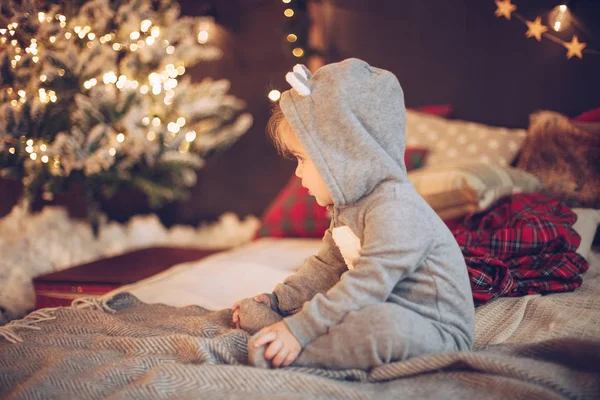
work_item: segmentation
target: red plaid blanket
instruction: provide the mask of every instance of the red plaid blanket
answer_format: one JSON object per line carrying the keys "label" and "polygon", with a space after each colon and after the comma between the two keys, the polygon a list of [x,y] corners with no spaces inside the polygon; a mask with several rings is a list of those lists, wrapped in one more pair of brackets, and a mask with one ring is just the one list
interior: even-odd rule
{"label": "red plaid blanket", "polygon": [[468,268],[475,304],[480,305],[500,296],[521,296],[529,294],[571,291],[580,286],[582,282],[581,274],[589,268],[586,260],[575,252],[580,242],[580,237],[572,227],[578,217],[563,203],[537,194],[522,193],[504,197],[485,210],[468,216],[463,225],[452,230],[463,253]]}

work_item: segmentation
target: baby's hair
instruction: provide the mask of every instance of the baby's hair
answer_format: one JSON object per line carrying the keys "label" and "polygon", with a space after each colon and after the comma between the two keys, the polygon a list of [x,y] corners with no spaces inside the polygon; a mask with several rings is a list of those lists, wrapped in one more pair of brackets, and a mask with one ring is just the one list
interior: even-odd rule
{"label": "baby's hair", "polygon": [[289,135],[295,135],[293,130],[282,111],[279,103],[274,103],[271,109],[272,114],[267,124],[267,134],[269,139],[270,139],[278,153],[285,158],[293,159],[294,157],[290,151],[286,141]]}

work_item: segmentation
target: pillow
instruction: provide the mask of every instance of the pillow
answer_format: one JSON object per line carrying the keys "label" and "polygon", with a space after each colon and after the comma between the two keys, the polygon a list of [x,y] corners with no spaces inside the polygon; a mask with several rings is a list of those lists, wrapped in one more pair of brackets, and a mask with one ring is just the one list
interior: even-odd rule
{"label": "pillow", "polygon": [[428,155],[429,150],[425,148],[418,148],[406,148],[404,158],[405,164],[407,171],[414,170],[420,168],[425,165],[426,159],[427,153]]}
{"label": "pillow", "polygon": [[499,198],[509,194],[521,192],[537,192],[540,188],[540,183],[533,175],[515,168],[496,166],[481,162],[457,164],[449,168],[445,166],[433,167],[425,167],[409,173],[408,176],[418,192],[441,217],[446,210],[460,206],[471,205],[464,208],[463,215],[486,208]]}
{"label": "pillow", "polygon": [[[325,208],[318,205],[313,197],[308,194],[308,189],[301,186],[301,179],[293,175],[286,185],[268,207],[261,220],[261,226],[254,238],[263,237],[308,237],[321,238],[330,225],[330,219]],[[424,164],[428,150],[423,148],[406,148],[405,153],[405,163],[408,170],[416,169]]]}
{"label": "pillow", "polygon": [[316,203],[315,199],[308,194],[308,189],[303,187],[301,179],[293,175],[286,185],[268,207],[261,220],[261,227],[254,238],[265,237],[322,237],[330,224],[330,218],[327,214],[327,210]]}
{"label": "pillow", "polygon": [[576,251],[579,254],[585,259],[589,261],[589,255],[597,229],[600,224],[600,209],[573,208],[572,210],[577,216],[577,220],[573,227],[573,229],[581,236],[581,241],[579,246]]}
{"label": "pillow", "polygon": [[600,148],[600,130],[597,130],[597,124],[573,123],[566,116],[550,111],[542,111],[531,115],[527,139],[523,147],[518,164],[519,167],[537,176],[543,184],[541,194],[563,201],[570,207],[591,208],[600,208],[600,164],[599,160]]}
{"label": "pillow", "polygon": [[582,122],[600,122],[600,106],[599,108],[593,109],[585,112],[577,116],[572,119],[573,121]]}
{"label": "pillow", "polygon": [[428,106],[411,107],[407,109],[412,110],[419,112],[438,116],[448,118],[452,116],[453,110],[451,105],[426,105]]}
{"label": "pillow", "polygon": [[503,166],[508,166],[516,155],[525,139],[526,131],[522,129],[511,129],[489,126],[477,123],[458,120],[450,120],[410,110],[407,110],[406,125],[407,147],[424,147],[430,150],[427,160],[426,166],[448,165],[466,160],[471,161],[478,161]]}

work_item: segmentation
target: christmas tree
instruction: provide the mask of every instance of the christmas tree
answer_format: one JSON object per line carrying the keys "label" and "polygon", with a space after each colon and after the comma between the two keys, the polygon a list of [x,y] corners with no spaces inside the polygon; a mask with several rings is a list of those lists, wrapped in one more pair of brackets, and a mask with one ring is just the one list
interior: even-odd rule
{"label": "christmas tree", "polygon": [[210,155],[224,150],[250,127],[252,117],[243,111],[245,103],[228,94],[229,82],[224,80],[193,83],[184,75],[186,69],[204,60],[213,60],[221,57],[221,50],[209,44],[207,29],[213,21],[208,17],[181,17],[178,5],[170,0],[103,0],[55,2],[28,0],[4,0],[0,7],[0,176],[21,179],[24,187],[23,202],[27,205],[38,196],[50,201],[55,193],[66,190],[73,181],[79,181],[88,199],[88,214],[91,222],[97,222],[99,209],[98,198],[108,197],[128,185],[146,194],[150,205],[156,207],[183,197],[196,180],[196,171]]}

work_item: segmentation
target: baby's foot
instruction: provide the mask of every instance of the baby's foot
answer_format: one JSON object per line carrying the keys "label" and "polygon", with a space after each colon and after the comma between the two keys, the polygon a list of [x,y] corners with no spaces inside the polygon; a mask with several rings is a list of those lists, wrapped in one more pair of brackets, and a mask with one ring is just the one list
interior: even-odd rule
{"label": "baby's foot", "polygon": [[279,314],[272,309],[269,305],[255,301],[251,298],[248,298],[241,301],[238,313],[240,327],[252,335],[259,331],[263,328],[271,325],[281,320],[282,318]]}

